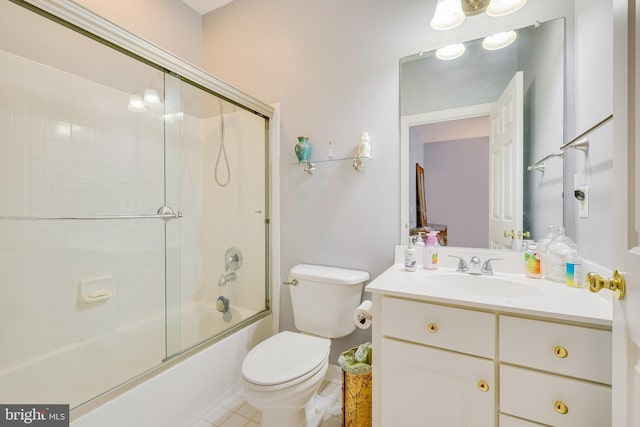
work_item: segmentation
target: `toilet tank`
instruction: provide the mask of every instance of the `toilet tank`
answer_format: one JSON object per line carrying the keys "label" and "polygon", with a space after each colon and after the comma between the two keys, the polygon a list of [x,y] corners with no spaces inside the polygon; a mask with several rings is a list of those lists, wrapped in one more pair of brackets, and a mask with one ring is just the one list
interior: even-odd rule
{"label": "toilet tank", "polygon": [[290,287],[290,292],[293,310],[294,322],[297,329],[303,332],[328,338],[338,338],[348,335],[356,329],[353,320],[353,313],[360,303],[364,282],[369,279],[369,273],[364,271],[346,269],[326,266],[303,264],[299,264],[292,268],[289,275],[289,281],[297,280],[298,285]]}

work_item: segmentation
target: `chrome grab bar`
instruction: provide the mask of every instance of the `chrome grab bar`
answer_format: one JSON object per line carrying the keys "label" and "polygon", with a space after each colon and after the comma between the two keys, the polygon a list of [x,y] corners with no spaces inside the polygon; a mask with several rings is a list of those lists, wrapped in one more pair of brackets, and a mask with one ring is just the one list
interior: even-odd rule
{"label": "chrome grab bar", "polygon": [[173,211],[174,210],[166,206],[162,206],[156,214],[128,215],[101,215],[79,216],[5,216],[0,216],[0,220],[15,220],[30,221],[53,220],[106,220],[139,219],[161,219],[167,222],[173,219],[177,219],[182,218],[182,213]]}

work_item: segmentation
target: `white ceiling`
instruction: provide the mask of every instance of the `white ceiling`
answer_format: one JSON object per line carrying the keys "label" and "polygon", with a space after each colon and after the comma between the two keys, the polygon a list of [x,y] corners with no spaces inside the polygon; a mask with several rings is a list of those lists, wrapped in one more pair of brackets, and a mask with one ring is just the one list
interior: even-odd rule
{"label": "white ceiling", "polygon": [[181,0],[201,15],[203,15],[215,9],[225,5],[234,0]]}

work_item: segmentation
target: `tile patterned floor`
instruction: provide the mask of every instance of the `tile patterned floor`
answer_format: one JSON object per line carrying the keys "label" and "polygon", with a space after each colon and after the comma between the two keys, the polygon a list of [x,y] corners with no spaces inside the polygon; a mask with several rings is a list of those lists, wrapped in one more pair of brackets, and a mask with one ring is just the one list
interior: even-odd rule
{"label": "tile patterned floor", "polygon": [[[232,392],[223,399],[221,404],[213,408],[205,414],[204,419],[202,419],[189,427],[257,427],[261,426],[262,414],[245,401],[243,397],[236,392]],[[320,426],[321,427],[340,427],[342,424],[342,396],[341,383],[330,380],[325,380],[321,386],[318,398],[326,401],[327,407],[329,408]]]}

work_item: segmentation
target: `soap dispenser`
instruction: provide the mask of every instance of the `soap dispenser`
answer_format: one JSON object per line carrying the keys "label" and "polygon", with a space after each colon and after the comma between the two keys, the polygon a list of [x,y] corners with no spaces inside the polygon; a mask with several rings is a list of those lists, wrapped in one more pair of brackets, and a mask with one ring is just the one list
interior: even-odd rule
{"label": "soap dispenser", "polygon": [[434,270],[438,268],[438,249],[440,246],[438,242],[437,237],[438,231],[432,230],[427,233],[427,239],[425,247],[423,251],[423,268],[430,270]]}
{"label": "soap dispenser", "polygon": [[409,244],[404,253],[404,262],[405,260],[404,269],[410,272],[415,272],[417,268],[417,257],[416,250],[414,246],[412,237],[409,235]]}

